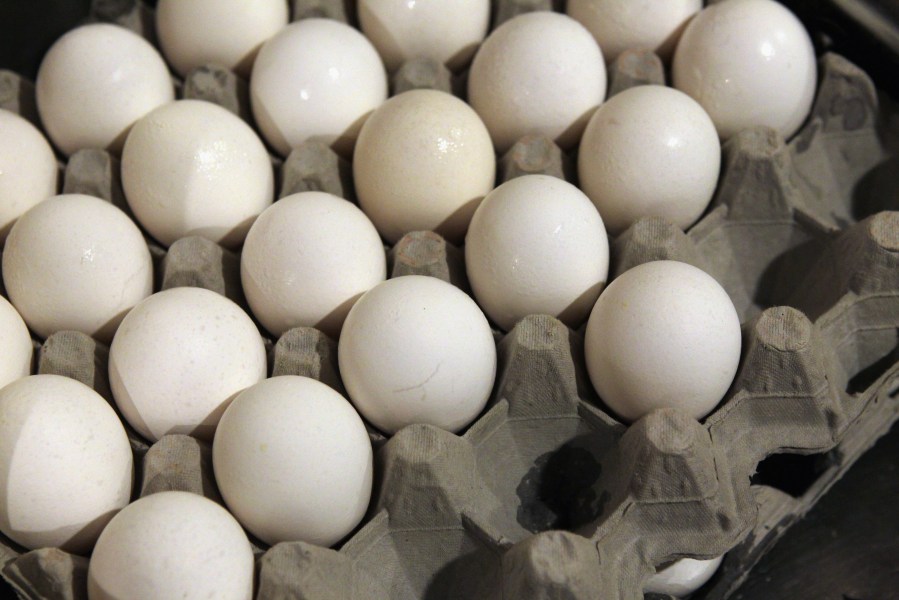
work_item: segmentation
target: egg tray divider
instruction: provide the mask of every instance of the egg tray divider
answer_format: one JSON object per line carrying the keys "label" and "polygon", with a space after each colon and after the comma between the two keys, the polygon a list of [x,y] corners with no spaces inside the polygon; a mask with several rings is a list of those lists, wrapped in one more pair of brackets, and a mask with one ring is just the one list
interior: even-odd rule
{"label": "egg tray divider", "polygon": [[[893,161],[879,134],[877,93],[866,75],[835,54],[821,59],[822,81],[810,121],[788,145],[767,129],[745,131],[724,146],[723,174],[711,211],[687,233],[660,219],[643,219],[612,243],[611,277],[647,260],[677,259],[706,269],[727,289],[743,320],[744,348],[739,374],[723,404],[702,424],[676,411],[656,411],[627,428],[610,417],[585,378],[581,336],[548,316],[529,316],[499,342],[499,375],[489,410],[460,437],[423,424],[407,427],[389,440],[369,427],[376,454],[376,485],[368,518],[338,551],[299,542],[280,544],[264,553],[258,542],[259,597],[346,598],[636,598],[654,568],[682,556],[709,558],[728,552],[721,570],[695,597],[725,598],[736,589],[753,564],[898,418],[899,214],[877,210],[898,208]],[[139,495],[170,489],[188,490],[221,501],[213,480],[209,446],[186,436],[168,436],[150,446],[128,427],[137,462]],[[201,238],[184,238],[165,251],[148,240],[157,262],[157,290],[191,284],[220,292],[246,307],[239,283],[239,256]],[[85,598],[87,560],[52,548],[27,552],[3,538],[0,549],[3,576],[23,598]],[[81,333],[59,332],[40,347],[37,372],[71,375],[111,399],[106,372],[107,348]],[[334,341],[312,328],[288,331],[270,350],[271,373],[314,376],[341,391]],[[281,195],[317,188],[352,199],[350,165],[321,144],[311,142],[293,152],[281,168]],[[422,274],[440,277],[467,290],[462,252],[430,231],[407,235],[389,252],[391,275]],[[64,192],[91,193],[126,208],[114,156],[88,149],[72,156],[65,167]],[[772,453],[822,454],[826,464],[810,486],[797,496],[749,480],[759,463]],[[544,137],[527,136],[499,161],[499,180],[529,173],[545,173],[573,180],[573,160]],[[246,82],[212,64],[194,71],[181,86],[181,95],[214,101],[247,118]],[[665,82],[661,64],[652,53],[628,52],[610,70],[610,95],[636,84]],[[391,82],[395,92],[420,86],[458,91],[459,78],[426,61],[410,61]],[[0,74],[0,105],[35,119],[32,84],[8,72]],[[116,2],[120,23],[136,28],[145,5]]]}

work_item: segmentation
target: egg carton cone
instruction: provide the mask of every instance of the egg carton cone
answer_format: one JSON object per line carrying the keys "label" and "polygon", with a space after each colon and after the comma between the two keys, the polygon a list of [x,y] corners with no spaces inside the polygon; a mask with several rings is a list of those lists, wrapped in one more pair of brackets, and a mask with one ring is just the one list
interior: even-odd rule
{"label": "egg carton cone", "polygon": [[[411,425],[389,438],[368,426],[376,454],[376,482],[369,513],[358,529],[334,549],[294,541],[268,548],[257,542],[258,598],[639,598],[655,569],[681,557],[712,558],[726,554],[721,570],[694,598],[727,598],[757,561],[895,421],[899,412],[899,213],[895,171],[881,135],[877,92],[865,74],[835,54],[821,61],[821,86],[808,124],[788,143],[764,129],[745,131],[726,144],[720,186],[708,214],[686,233],[661,219],[643,219],[612,242],[611,278],[648,260],[671,259],[692,263],[710,273],[727,289],[743,321],[743,352],[738,375],[720,407],[701,423],[675,410],[656,411],[629,426],[622,425],[596,396],[584,370],[582,336],[550,316],[530,315],[498,340],[498,380],[488,408],[459,436],[427,425]],[[129,429],[136,460],[135,497],[166,490],[192,491],[220,502],[207,444],[186,436],[166,436],[151,446]],[[0,540],[0,573],[22,598],[85,598],[87,560],[51,547],[29,552],[4,538]],[[183,238],[166,250],[147,239],[157,263],[156,290],[185,285],[209,288],[245,305],[239,283],[239,256],[201,238]],[[270,348],[270,373],[313,376],[345,394],[336,363],[336,341],[311,328],[287,331]],[[280,195],[320,189],[353,200],[349,163],[314,139],[293,151],[280,168]],[[90,385],[111,401],[105,367],[109,349],[81,333],[59,331],[42,344],[37,372],[64,374]],[[438,277],[467,290],[462,251],[431,232],[414,232],[390,249],[390,275],[422,274]],[[500,181],[528,173],[545,173],[575,181],[572,159],[546,138],[529,135],[499,160]],[[118,204],[123,200],[116,159],[99,150],[70,157],[63,189],[96,195]],[[248,119],[240,78],[212,64],[187,75],[180,96],[213,101]],[[661,62],[649,52],[625,52],[610,69],[610,94],[644,83],[665,83]],[[93,17],[126,25],[154,39],[144,26],[145,4],[125,1],[94,3]],[[33,104],[28,81],[0,73],[0,101],[25,113]],[[294,0],[293,18],[323,16],[353,21],[343,1]],[[522,11],[553,9],[553,2],[514,0],[495,3],[494,26]],[[407,72],[403,85],[442,88],[446,73],[421,64]]]}

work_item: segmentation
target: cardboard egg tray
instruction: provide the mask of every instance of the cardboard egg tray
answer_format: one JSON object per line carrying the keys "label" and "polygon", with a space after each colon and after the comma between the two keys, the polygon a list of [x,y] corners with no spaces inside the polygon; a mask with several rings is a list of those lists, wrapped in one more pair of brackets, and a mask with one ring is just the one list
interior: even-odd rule
{"label": "cardboard egg tray", "polygon": [[[637,599],[655,569],[681,557],[712,558],[727,553],[721,569],[694,598],[723,599],[733,593],[757,561],[899,417],[899,183],[891,137],[876,90],[866,75],[839,55],[821,57],[819,92],[808,124],[788,143],[766,128],[743,131],[724,145],[721,178],[713,203],[701,221],[685,232],[659,218],[642,219],[612,242],[610,278],[649,260],[670,259],[692,263],[713,275],[729,293],[743,322],[743,350],[739,372],[723,403],[701,423],[675,410],[656,411],[626,427],[596,397],[584,367],[582,335],[549,316],[530,315],[505,335],[496,331],[499,362],[495,390],[485,412],[459,436],[425,424],[408,426],[389,439],[369,427],[375,450],[375,484],[370,509],[362,524],[334,550],[296,541],[268,548],[257,541],[257,598],[512,599]],[[208,445],[187,436],[169,435],[150,446],[128,427],[136,462],[136,497],[163,490],[188,490],[219,501]],[[187,285],[213,289],[246,307],[240,284],[238,255],[200,237],[179,240],[166,251],[148,240],[157,264],[156,290]],[[3,537],[0,541],[2,576],[22,598],[85,598],[87,559],[52,548],[28,552]],[[36,372],[64,374],[83,381],[111,401],[106,366],[109,349],[84,334],[59,331],[39,346]],[[296,328],[270,345],[270,373],[315,377],[345,394],[337,367],[336,342],[313,328]],[[322,144],[310,140],[278,165],[281,196],[304,190],[324,190],[353,200],[350,164]],[[441,278],[468,291],[462,251],[430,231],[406,235],[388,252],[390,275],[424,274]],[[101,196],[126,210],[116,158],[97,149],[74,154],[65,166],[63,190]],[[498,161],[499,181],[529,173],[545,173],[575,181],[574,160],[543,136],[527,136]],[[212,64],[192,72],[180,86],[182,97],[209,99],[249,119],[245,81]],[[637,84],[665,82],[662,64],[654,54],[634,51],[623,54],[610,69],[610,95]],[[426,61],[410,61],[391,80],[393,92],[419,87],[464,91],[464,78]],[[128,26],[153,39],[151,12],[143,3],[96,1],[93,15]],[[33,85],[10,72],[0,73],[0,105],[34,119]],[[293,0],[294,16],[351,17],[342,1]],[[525,10],[552,8],[550,2],[517,0],[495,3],[495,23]]]}

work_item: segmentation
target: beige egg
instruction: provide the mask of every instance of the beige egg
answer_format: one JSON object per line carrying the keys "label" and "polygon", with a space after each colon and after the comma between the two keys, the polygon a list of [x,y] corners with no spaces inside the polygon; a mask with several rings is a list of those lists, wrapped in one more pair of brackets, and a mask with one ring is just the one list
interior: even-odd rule
{"label": "beige egg", "polygon": [[496,164],[489,133],[478,115],[464,102],[447,93],[431,90],[412,90],[391,98],[370,116],[359,136],[353,163],[354,180],[360,205],[385,239],[394,244],[406,233],[419,230],[434,230],[453,243],[461,243],[475,209],[494,184]]}

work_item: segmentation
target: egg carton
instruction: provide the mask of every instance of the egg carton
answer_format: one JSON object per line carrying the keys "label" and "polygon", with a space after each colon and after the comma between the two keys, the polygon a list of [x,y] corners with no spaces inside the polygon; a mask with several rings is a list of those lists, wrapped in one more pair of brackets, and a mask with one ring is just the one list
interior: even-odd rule
{"label": "egg carton", "polygon": [[[710,212],[687,233],[660,219],[644,219],[613,241],[611,277],[647,260],[678,259],[701,267],[717,278],[733,299],[744,324],[744,349],[739,373],[723,404],[702,424],[675,411],[657,411],[626,428],[600,403],[584,373],[582,336],[547,316],[529,316],[500,340],[497,384],[486,412],[460,436],[421,424],[408,427],[389,439],[369,427],[376,454],[376,483],[370,512],[358,530],[334,550],[298,542],[267,548],[257,542],[260,598],[639,598],[644,581],[660,566],[682,556],[712,558],[728,552],[721,570],[696,598],[726,598],[788,526],[804,514],[897,417],[899,388],[899,213],[899,205],[890,172],[881,168],[891,158],[879,136],[877,95],[866,75],[835,54],[821,59],[822,82],[810,121],[788,145],[768,130],[748,130],[726,144],[721,182]],[[167,436],[151,446],[129,430],[138,473],[135,490],[141,495],[168,489],[193,491],[218,500],[208,446],[187,436]],[[239,284],[239,256],[201,238],[184,238],[166,250],[150,244],[157,262],[157,290],[187,284],[212,289],[246,306]],[[83,598],[87,560],[52,548],[28,552],[3,538],[0,550],[3,577],[25,598]],[[63,374],[79,379],[110,399],[105,363],[109,350],[83,334],[60,331],[41,345],[37,372]],[[334,342],[314,329],[298,328],[271,344],[270,373],[314,376],[342,392]],[[349,164],[314,140],[293,152],[280,166],[280,196],[314,188],[353,198]],[[467,289],[462,251],[429,231],[407,235],[389,251],[391,276],[426,273]],[[116,159],[105,152],[90,150],[73,154],[65,168],[64,191],[97,194],[126,209]],[[573,160],[546,138],[530,135],[498,162],[500,180],[528,173],[546,173],[574,180]],[[245,82],[223,69],[211,65],[191,73],[180,86],[182,96],[211,100],[247,117]],[[636,84],[665,82],[661,62],[649,52],[626,52],[610,70],[610,95]],[[429,87],[458,92],[459,78],[421,62],[393,79],[393,90]],[[27,80],[0,73],[0,105],[29,107]],[[335,2],[296,2],[293,14],[337,16]],[[119,2],[122,24],[141,24],[142,4]],[[505,10],[526,10],[528,2],[497,4],[496,23]],[[807,481],[799,491],[782,482]]]}

